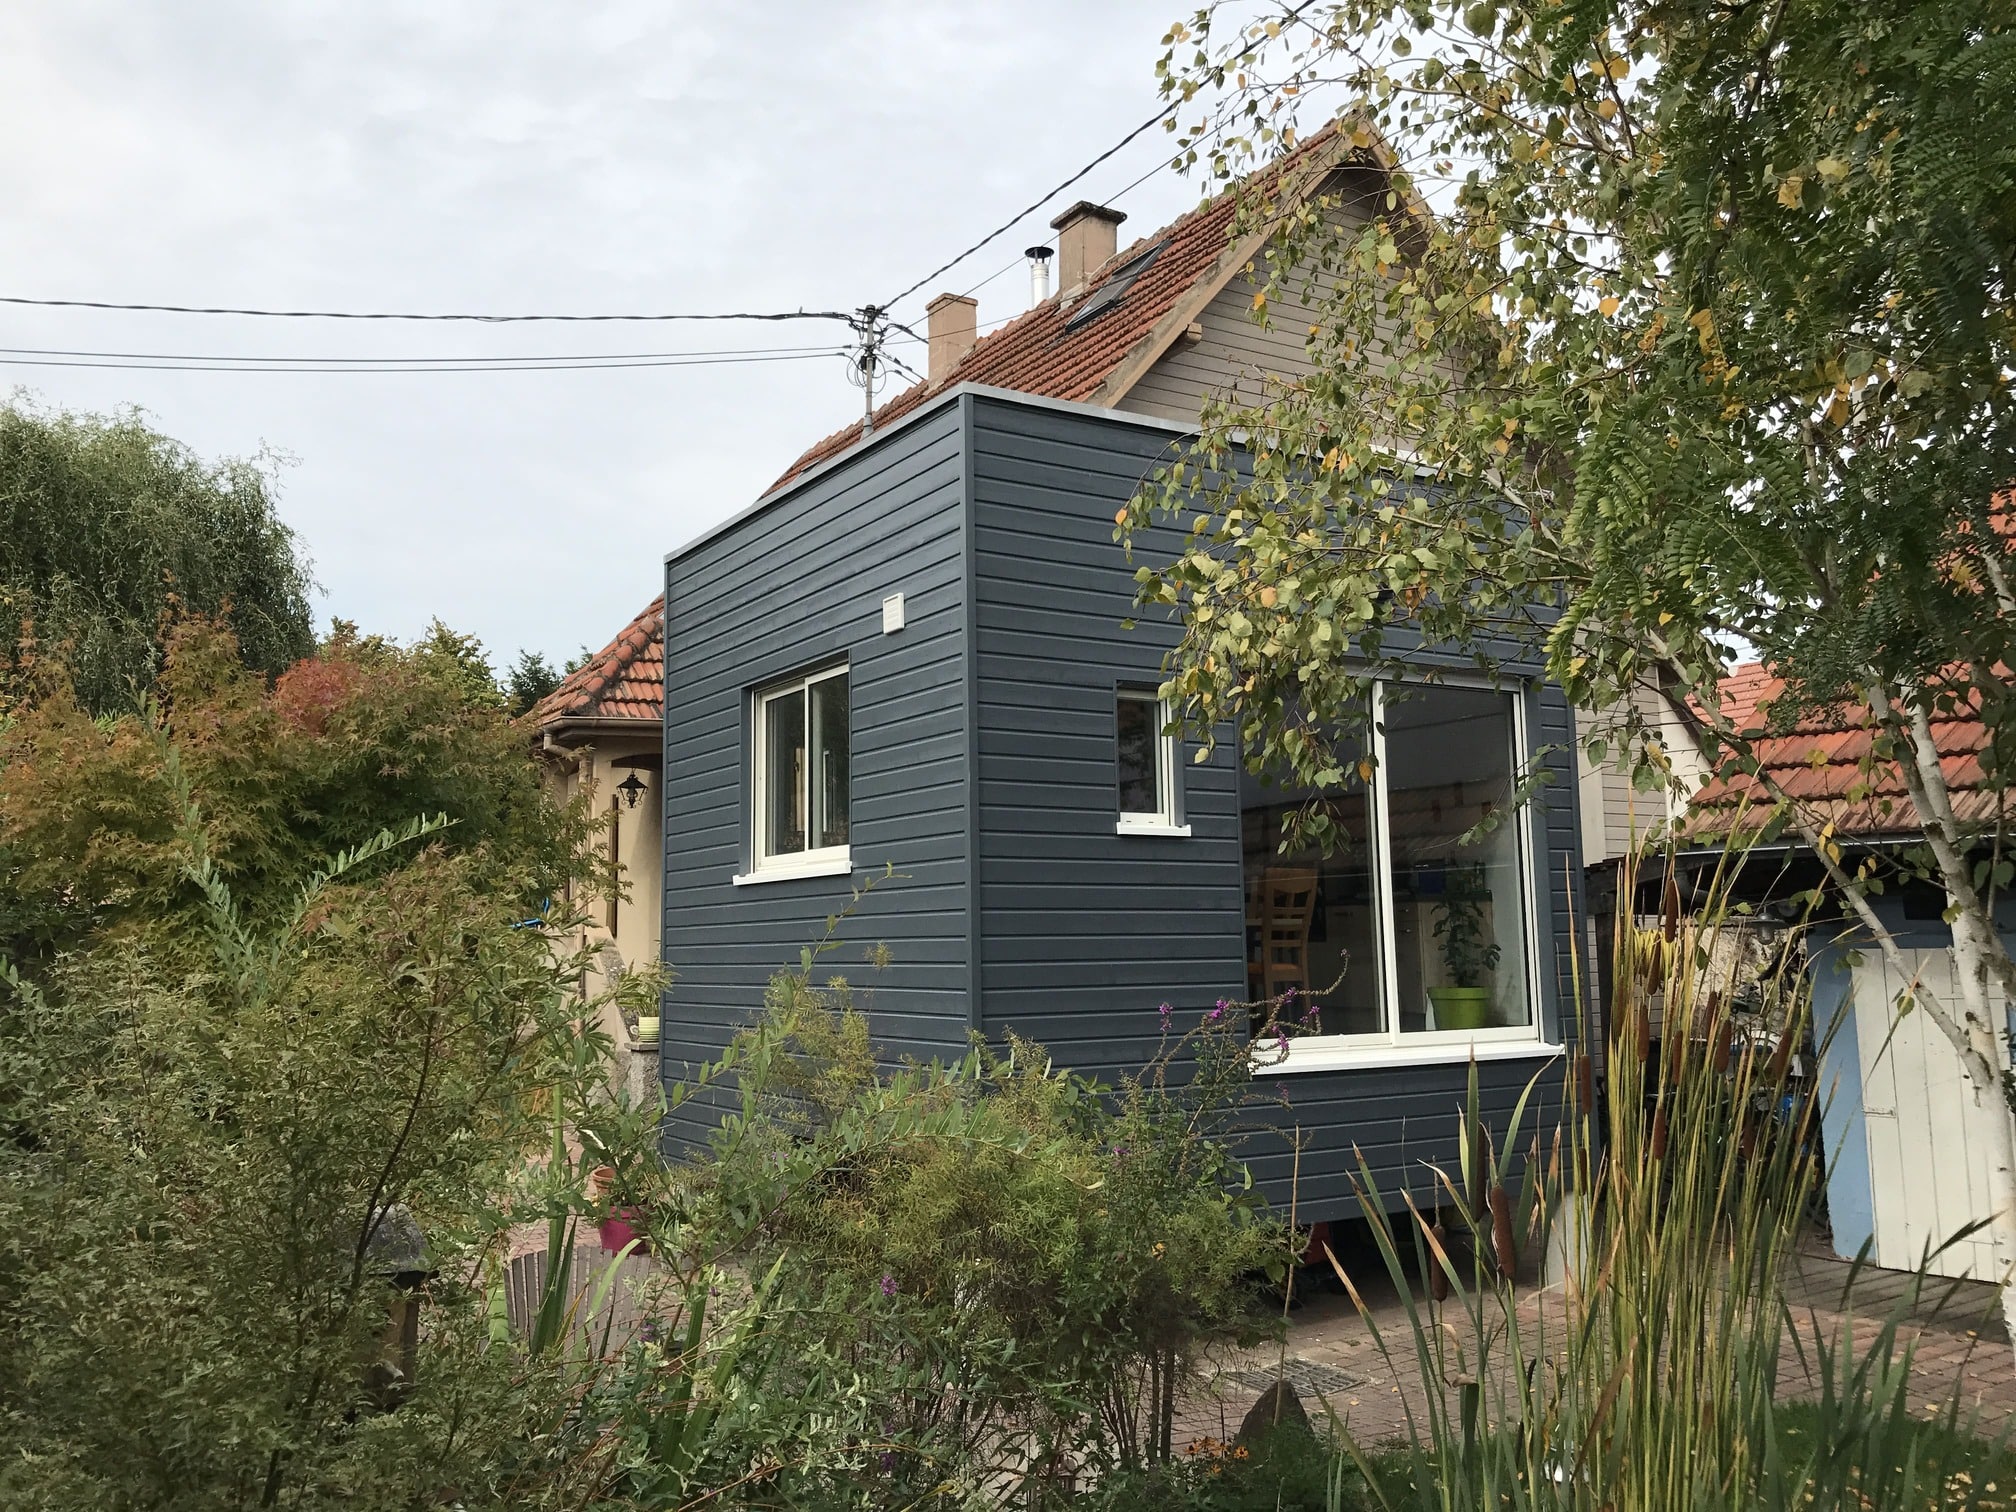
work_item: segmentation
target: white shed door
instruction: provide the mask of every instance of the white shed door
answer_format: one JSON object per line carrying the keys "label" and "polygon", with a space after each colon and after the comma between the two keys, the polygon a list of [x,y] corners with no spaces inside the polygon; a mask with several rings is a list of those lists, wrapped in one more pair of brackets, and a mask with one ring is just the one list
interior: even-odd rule
{"label": "white shed door", "polygon": [[[1895,1006],[1912,973],[1944,1004],[1955,1002],[1950,950],[1903,951],[1907,972],[1903,976],[1873,951],[1866,952],[1854,972],[1855,1019],[1872,1198],[1875,1263],[1905,1271],[1919,1266],[1928,1247],[1938,1249],[1961,1228],[1990,1216],[1994,1208],[1984,1119],[2007,1116],[1998,1104],[1978,1105],[1952,1046],[1920,1011],[1898,1018]],[[1984,1230],[1933,1255],[1929,1268],[1943,1276],[1988,1279],[1995,1275],[1992,1250]]]}

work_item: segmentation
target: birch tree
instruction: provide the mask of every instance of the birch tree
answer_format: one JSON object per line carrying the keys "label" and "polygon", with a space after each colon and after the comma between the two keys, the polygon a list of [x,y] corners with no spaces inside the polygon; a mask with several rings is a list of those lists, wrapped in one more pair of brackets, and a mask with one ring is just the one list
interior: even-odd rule
{"label": "birch tree", "polygon": [[[1397,671],[1416,638],[1492,676],[1535,662],[1618,734],[1584,735],[1592,759],[1631,761],[1646,786],[1673,779],[1647,688],[1723,772],[1745,773],[1820,862],[1877,951],[1899,954],[1870,897],[1879,879],[1843,852],[1828,815],[1787,798],[1718,701],[1718,679],[1745,645],[1786,680],[1777,715],[1866,709],[1876,735],[1854,799],[1900,785],[1953,929],[1956,992],[1911,1003],[1944,1035],[1997,1134],[1997,1263],[2016,1268],[2016,1149],[2001,1101],[2000,1000],[2016,996],[2016,965],[1993,923],[1997,895],[2012,879],[2003,837],[2012,738],[2016,447],[2011,274],[2016,242],[2016,12],[1984,0],[1491,0],[1347,0],[1329,5],[1211,6],[1171,30],[1160,72],[1174,100],[1230,93],[1238,129],[1187,140],[1189,161],[1223,180],[1330,124],[1380,185],[1369,221],[1249,194],[1245,224],[1282,223],[1259,265],[1256,320],[1284,288],[1329,288],[1304,334],[1314,372],[1209,410],[1193,451],[1160,471],[1119,522],[1119,535],[1169,516],[1191,528],[1180,560],[1140,567],[1143,600],[1181,607],[1186,630],[1168,688],[1204,726],[1238,720],[1251,762],[1334,783],[1371,680]],[[1986,731],[1978,789],[1957,802],[1932,727],[1961,714]],[[1251,450],[1250,472],[1229,467],[1235,441]]]}

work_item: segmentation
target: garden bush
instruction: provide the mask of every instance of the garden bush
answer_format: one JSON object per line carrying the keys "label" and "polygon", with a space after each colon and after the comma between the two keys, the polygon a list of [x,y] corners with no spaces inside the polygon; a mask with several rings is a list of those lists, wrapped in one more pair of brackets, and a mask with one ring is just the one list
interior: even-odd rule
{"label": "garden bush", "polygon": [[[89,718],[58,674],[0,732],[0,1331],[0,1498],[8,1507],[410,1506],[551,1476],[546,1440],[572,1384],[545,1366],[491,1347],[482,1281],[512,1218],[529,1150],[603,1075],[561,910],[538,913],[575,871],[580,816],[546,802],[524,738],[458,674],[451,647],[397,648],[344,636],[273,684],[241,666],[229,634],[193,620],[172,635],[163,677],[134,713]],[[388,1335],[396,1308],[420,1299],[417,1379]]]}
{"label": "garden bush", "polygon": [[691,1275],[719,1287],[724,1273],[772,1277],[760,1291],[771,1329],[793,1341],[766,1381],[776,1395],[826,1394],[854,1424],[860,1452],[828,1455],[818,1471],[779,1471],[795,1495],[837,1504],[895,1507],[985,1499],[1015,1485],[1035,1497],[1170,1459],[1173,1403],[1214,1349],[1265,1338],[1280,1326],[1279,1282],[1294,1252],[1289,1228],[1258,1199],[1235,1154],[1250,1086],[1245,1047],[1225,1015],[1186,1034],[1168,1033],[1153,1063],[1110,1090],[1054,1067],[1041,1048],[1021,1040],[975,1047],[953,1065],[889,1065],[879,1060],[846,981],[814,982],[813,950],[799,969],[774,980],[765,1017],[731,1052],[737,1099],[704,1162],[666,1172],[662,1206],[680,1217],[651,1241],[665,1255],[708,1253],[719,1271]]}

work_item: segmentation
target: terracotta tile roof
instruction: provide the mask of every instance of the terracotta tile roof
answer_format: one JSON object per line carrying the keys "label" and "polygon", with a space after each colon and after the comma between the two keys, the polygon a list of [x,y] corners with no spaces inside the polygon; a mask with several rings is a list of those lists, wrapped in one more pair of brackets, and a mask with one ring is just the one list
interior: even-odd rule
{"label": "terracotta tile roof", "polygon": [[[1179,219],[1123,248],[1067,303],[1062,290],[985,337],[941,380],[919,382],[875,409],[875,428],[887,427],[939,393],[963,383],[976,383],[1067,401],[1089,400],[1151,332],[1228,254],[1242,185],[1230,188]],[[857,421],[808,448],[771,486],[771,492],[806,470],[840,455],[861,440],[861,424]],[[1089,305],[1106,285],[1125,275],[1132,260],[1160,244],[1155,258],[1110,306],[1072,327],[1073,314]],[[1335,126],[1320,131],[1264,172],[1277,178],[1300,168],[1334,141]]]}
{"label": "terracotta tile roof", "polygon": [[[1722,704],[1739,731],[1751,736],[1765,773],[1820,821],[1832,821],[1841,835],[1907,835],[1920,829],[1917,813],[1898,776],[1894,761],[1872,757],[1874,721],[1868,710],[1848,707],[1802,716],[1787,729],[1770,724],[1770,707],[1783,691],[1783,681],[1758,662],[1738,666],[1721,684]],[[1990,821],[2008,800],[1985,782],[1980,759],[1989,737],[1979,718],[1949,718],[1933,722],[1933,734],[1958,817],[1965,821]],[[1761,780],[1731,771],[1715,779],[1698,794],[1693,805],[1712,830],[1716,812],[1726,813],[1745,798],[1765,803]]]}
{"label": "terracotta tile roof", "polygon": [[571,673],[532,710],[535,729],[551,730],[578,720],[636,720],[656,724],[662,717],[664,669],[662,594],[632,620],[613,642]]}

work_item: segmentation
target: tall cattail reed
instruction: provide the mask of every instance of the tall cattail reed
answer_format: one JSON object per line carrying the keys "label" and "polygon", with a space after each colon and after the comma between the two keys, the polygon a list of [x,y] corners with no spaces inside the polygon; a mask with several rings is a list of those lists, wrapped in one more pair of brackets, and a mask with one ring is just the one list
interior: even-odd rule
{"label": "tall cattail reed", "polygon": [[[1536,1077],[1516,1106],[1510,1131],[1497,1145],[1482,1132],[1474,1064],[1458,1169],[1435,1171],[1435,1202],[1391,1205],[1362,1162],[1358,1188],[1392,1278],[1405,1298],[1410,1337],[1375,1338],[1397,1368],[1419,1373],[1404,1494],[1386,1505],[1416,1508],[1571,1508],[1599,1512],[1677,1512],[1681,1509],[1916,1508],[1944,1505],[1937,1428],[1958,1423],[1957,1397],[1937,1424],[1911,1412],[1904,1392],[1911,1350],[1897,1335],[1907,1298],[1867,1349],[1820,1337],[1785,1307],[1779,1283],[1817,1183],[1820,1111],[1796,1049],[1811,1033],[1809,990],[1795,950],[1775,951],[1761,978],[1738,980],[1742,951],[1711,948],[1723,932],[1759,926],[1733,902],[1734,851],[1695,908],[1684,909],[1669,867],[1650,921],[1619,915],[1603,1097],[1590,1095],[1591,1044]],[[1782,1430],[1781,1374],[1809,1381],[1815,1432],[1789,1437]],[[1639,878],[1626,872],[1618,896],[1636,897]],[[1651,1029],[1655,1003],[1664,1022],[1656,1044]]]}

